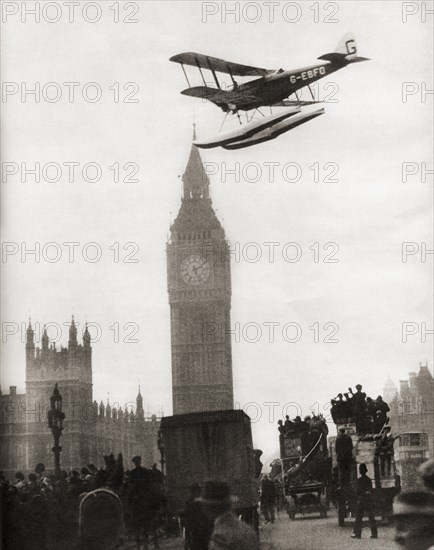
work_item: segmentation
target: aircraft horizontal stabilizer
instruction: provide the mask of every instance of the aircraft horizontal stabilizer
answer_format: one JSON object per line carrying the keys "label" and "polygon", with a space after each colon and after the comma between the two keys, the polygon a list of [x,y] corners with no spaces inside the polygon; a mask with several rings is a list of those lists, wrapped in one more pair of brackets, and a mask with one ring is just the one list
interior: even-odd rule
{"label": "aircraft horizontal stabilizer", "polygon": [[342,53],[334,52],[330,52],[332,53],[327,53],[322,55],[318,57],[319,60],[323,60],[332,62],[337,63],[345,63],[346,61],[346,55]]}
{"label": "aircraft horizontal stabilizer", "polygon": [[191,87],[181,91],[181,94],[193,97],[210,100],[211,101],[217,101],[222,99],[227,92],[225,92],[216,88],[201,86],[197,86],[195,87]]}
{"label": "aircraft horizontal stabilizer", "polygon": [[354,57],[352,57],[349,61],[350,63],[361,62],[370,60],[370,58],[369,58],[358,56]]}
{"label": "aircraft horizontal stabilizer", "polygon": [[333,63],[339,63],[344,64],[366,61],[371,59],[364,57],[347,55],[336,52],[331,52],[333,53],[328,53],[318,57],[318,59],[332,62]]}

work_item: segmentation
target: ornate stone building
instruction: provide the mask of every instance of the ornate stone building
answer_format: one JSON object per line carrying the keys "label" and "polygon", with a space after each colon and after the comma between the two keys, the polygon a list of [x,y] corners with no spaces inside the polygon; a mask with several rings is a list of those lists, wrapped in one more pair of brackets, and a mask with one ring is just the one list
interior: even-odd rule
{"label": "ornate stone building", "polygon": [[384,392],[384,397],[388,396],[389,400],[391,424],[395,435],[406,432],[420,432],[428,434],[428,445],[430,456],[434,458],[434,379],[427,365],[420,364],[419,372],[409,372],[409,380],[399,380],[399,391],[395,390],[395,395],[391,395],[393,385],[387,380]]}
{"label": "ornate stone building", "polygon": [[111,453],[123,453],[124,464],[128,468],[134,455],[141,455],[145,466],[149,466],[160,460],[157,445],[159,421],[155,415],[145,419],[142,396],[140,390],[134,403],[122,409],[93,401],[92,390],[92,351],[90,335],[86,326],[82,339],[82,344],[78,344],[76,324],[72,319],[69,331],[68,347],[57,349],[55,343],[50,343],[45,328],[41,340],[41,348],[35,346],[34,329],[29,321],[26,336],[26,394],[17,394],[15,386],[10,387],[9,395],[0,395],[0,468],[9,476],[18,470],[31,471],[39,461],[51,469],[53,462],[53,438],[47,423],[47,413],[50,406],[50,397],[57,382],[63,401],[63,410],[65,414],[64,430],[61,439],[61,465],[64,470],[76,469],[88,464],[103,465],[103,455]]}
{"label": "ornate stone building", "polygon": [[230,334],[231,280],[229,252],[224,230],[216,216],[209,193],[210,182],[202,164],[198,149],[193,144],[183,179],[183,193],[181,206],[176,219],[170,229],[171,233],[167,248],[167,268],[169,301],[171,313],[171,336],[173,403],[173,414],[217,410],[233,409],[233,389]]}

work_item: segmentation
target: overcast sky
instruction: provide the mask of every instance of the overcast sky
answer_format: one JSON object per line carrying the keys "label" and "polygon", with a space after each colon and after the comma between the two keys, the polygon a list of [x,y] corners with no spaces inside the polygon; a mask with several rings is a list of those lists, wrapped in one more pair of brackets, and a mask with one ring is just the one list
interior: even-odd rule
{"label": "overcast sky", "polygon": [[[422,163],[432,170],[432,95],[423,96],[424,87],[432,88],[432,35],[429,14],[425,23],[421,4],[409,3],[403,18],[403,2],[279,3],[271,18],[269,4],[224,2],[97,2],[100,13],[83,1],[68,21],[67,8],[45,8],[40,1],[41,22],[21,12],[21,3],[5,2],[12,13],[3,26],[3,81],[11,82],[3,99],[3,162],[41,166],[41,182],[29,174],[23,183],[20,171],[2,183],[2,240],[11,243],[2,264],[2,310],[3,332],[32,318],[33,323],[65,323],[74,314],[77,321],[99,324],[101,338],[93,344],[94,397],[123,404],[135,398],[139,380],[148,411],[171,414],[170,318],[166,286],[165,246],[170,225],[180,207],[181,179],[190,152],[193,120],[200,138],[216,134],[224,116],[214,105],[179,94],[187,86],[180,67],[167,59],[178,52],[195,51],[261,67],[293,69],[314,63],[318,56],[333,51],[341,36],[351,30],[356,36],[359,55],[371,58],[370,62],[355,64],[318,82],[319,99],[328,98],[324,115],[272,141],[239,151],[207,150],[201,154],[210,172],[212,201],[234,251],[232,263],[232,329],[241,333],[232,340],[235,400],[247,409],[254,422],[255,444],[269,455],[278,447],[275,425],[286,403],[297,403],[305,416],[315,401],[321,410],[336,393],[359,383],[375,398],[389,374],[396,383],[427,360],[432,369],[432,335],[421,338],[422,323],[432,330],[432,254],[423,263],[420,252],[402,262],[402,242],[415,243],[413,250],[432,247],[432,176],[421,177]],[[3,337],[2,388],[14,384],[24,392],[25,348],[19,333]],[[47,182],[42,167],[51,162],[63,166],[61,181]],[[45,243],[56,242],[63,253],[57,263],[47,261],[42,252]],[[88,162],[101,166],[100,181],[85,181],[80,173]],[[296,332],[281,333],[285,323],[297,323],[302,331],[299,342],[287,342]],[[39,263],[29,254],[22,263],[19,253],[39,242],[41,249]],[[40,101],[19,94],[37,83],[41,86]],[[419,332],[402,343],[402,326],[407,321]],[[84,261],[82,251],[92,259],[96,249],[86,243],[97,243],[103,254],[99,262]],[[68,181],[67,162],[79,163],[73,183]],[[293,257],[297,248],[284,246],[296,242],[302,257],[292,264],[282,256]],[[402,182],[402,164],[406,161],[415,173]],[[69,263],[66,242],[76,242],[74,262]],[[264,403],[277,402],[273,426]],[[69,103],[66,82],[76,82],[73,101]],[[239,21],[224,12],[224,6],[240,10]],[[337,326],[336,343],[322,341]],[[138,165],[137,182],[123,181]],[[103,94],[99,101],[91,102],[96,89],[95,82]],[[68,344],[67,326],[57,346]],[[54,257],[60,249],[45,248],[45,256]],[[318,344],[314,340],[314,323],[320,327]],[[200,82],[194,70],[190,69],[192,85]],[[275,259],[271,263],[269,243],[274,242]],[[403,81],[411,94],[402,100]],[[121,182],[113,181],[118,162]],[[114,262],[117,242],[121,261]],[[269,323],[276,323],[273,342]],[[324,263],[327,252],[336,263]]]}

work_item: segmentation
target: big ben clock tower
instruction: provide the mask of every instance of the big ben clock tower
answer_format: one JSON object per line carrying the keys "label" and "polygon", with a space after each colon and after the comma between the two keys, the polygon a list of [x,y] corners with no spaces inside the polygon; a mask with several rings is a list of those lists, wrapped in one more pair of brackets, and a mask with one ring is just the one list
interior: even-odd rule
{"label": "big ben clock tower", "polygon": [[196,146],[192,145],[190,156],[183,178],[183,193],[182,202],[178,215],[171,228],[170,240],[167,244],[167,268],[169,301],[171,313],[171,338],[173,409],[173,415],[195,412],[233,409],[233,390],[230,329],[231,286],[229,249],[224,230],[214,212],[209,194],[209,181]]}

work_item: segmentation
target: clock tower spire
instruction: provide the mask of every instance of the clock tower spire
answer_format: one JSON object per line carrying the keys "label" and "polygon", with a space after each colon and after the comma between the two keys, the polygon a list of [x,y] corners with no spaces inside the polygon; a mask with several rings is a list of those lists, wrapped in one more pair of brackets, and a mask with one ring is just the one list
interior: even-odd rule
{"label": "clock tower spire", "polygon": [[183,178],[183,194],[181,206],[177,217],[170,229],[170,241],[166,244],[169,300],[171,315],[171,344],[172,368],[173,414],[233,409],[233,390],[230,327],[231,287],[229,247],[222,227],[213,209],[209,191],[210,182],[202,163],[197,147],[192,145],[188,162]]}

